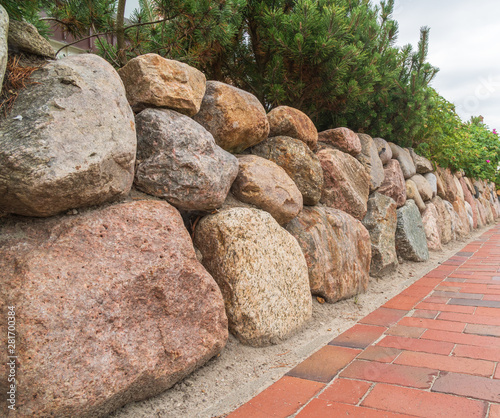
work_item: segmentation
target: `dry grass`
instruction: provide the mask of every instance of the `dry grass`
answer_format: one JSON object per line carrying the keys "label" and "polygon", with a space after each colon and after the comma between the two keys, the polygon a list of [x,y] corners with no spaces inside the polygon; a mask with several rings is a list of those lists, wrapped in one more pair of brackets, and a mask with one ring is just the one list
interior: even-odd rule
{"label": "dry grass", "polygon": [[26,64],[21,62],[23,58],[20,56],[9,56],[7,67],[3,83],[2,92],[0,96],[0,115],[8,116],[18,96],[20,90],[31,84],[35,84],[36,83],[29,80],[30,77],[33,72],[40,68],[40,65]]}

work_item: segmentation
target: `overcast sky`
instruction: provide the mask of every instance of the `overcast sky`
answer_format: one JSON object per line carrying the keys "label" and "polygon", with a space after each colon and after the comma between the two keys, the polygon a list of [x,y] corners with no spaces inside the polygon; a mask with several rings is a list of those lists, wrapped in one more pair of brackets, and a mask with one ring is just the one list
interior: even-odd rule
{"label": "overcast sky", "polygon": [[[394,17],[399,23],[398,45],[402,46],[410,42],[416,49],[419,39],[420,27],[427,26],[431,27],[428,62],[441,69],[431,85],[443,96],[456,105],[459,114],[465,122],[472,116],[482,115],[486,124],[492,129],[500,129],[500,0],[396,0]],[[138,4],[138,0],[127,0],[127,16]]]}

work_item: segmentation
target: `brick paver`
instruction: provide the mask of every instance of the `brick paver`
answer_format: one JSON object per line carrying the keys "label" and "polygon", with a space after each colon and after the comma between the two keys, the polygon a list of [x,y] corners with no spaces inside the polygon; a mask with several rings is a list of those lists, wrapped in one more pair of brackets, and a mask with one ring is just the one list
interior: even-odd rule
{"label": "brick paver", "polygon": [[406,289],[288,372],[285,376],[232,413],[227,416],[233,418],[295,417],[300,418],[344,417],[461,417],[500,418],[500,225],[488,231]]}

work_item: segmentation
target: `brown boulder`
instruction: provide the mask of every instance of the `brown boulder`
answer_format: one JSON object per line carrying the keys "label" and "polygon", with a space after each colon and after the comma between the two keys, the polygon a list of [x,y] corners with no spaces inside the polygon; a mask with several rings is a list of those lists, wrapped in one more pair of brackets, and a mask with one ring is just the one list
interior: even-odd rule
{"label": "brown boulder", "polygon": [[225,302],[230,331],[243,343],[255,346],[261,346],[278,343],[299,329],[312,316],[312,305],[306,260],[297,241],[267,213],[258,209],[232,208],[203,218],[196,227],[194,241],[203,256],[203,263],[220,286]]}
{"label": "brown boulder", "polygon": [[293,181],[287,174],[284,169],[273,162],[255,155],[243,155],[238,157],[239,165],[239,171],[231,188],[232,194],[240,201],[251,204],[271,214],[280,225],[286,224],[294,218],[302,210],[303,204],[302,195]]}
{"label": "brown boulder", "polygon": [[476,205],[476,201],[472,195],[469,186],[468,188],[467,180],[469,180],[465,177],[461,177],[459,181],[464,195],[464,200],[469,203],[472,209],[473,224],[473,228],[476,229],[478,226],[477,209]]}
{"label": "brown boulder", "polygon": [[445,169],[438,167],[436,173],[437,177],[441,180],[442,184],[442,189],[441,189],[438,181],[438,194],[441,198],[450,202],[454,202],[458,195],[457,185],[455,183],[454,176],[449,168]]}
{"label": "brown boulder", "polygon": [[393,199],[396,203],[398,208],[404,205],[406,201],[407,197],[406,192],[406,186],[403,174],[400,167],[398,160],[391,159],[384,167],[384,181],[377,191],[377,192],[385,195]]}
{"label": "brown boulder", "polygon": [[434,171],[432,164],[428,159],[417,154],[415,152],[412,148],[409,148],[408,150],[411,156],[418,174],[425,174]]}
{"label": "brown boulder", "polygon": [[359,220],[363,219],[367,210],[367,203],[369,192],[370,178],[362,164],[352,156],[335,149],[325,149],[318,152],[317,154],[323,169],[324,179],[324,183],[320,202],[327,206],[342,210],[348,213]]}
{"label": "brown boulder", "polygon": [[323,171],[318,158],[307,146],[304,142],[293,138],[281,136],[270,138],[262,142],[250,150],[252,154],[258,155],[274,162],[285,170],[290,177],[295,182],[303,197],[303,201],[304,205],[315,205],[320,201],[323,184]]}
{"label": "brown boulder", "polygon": [[426,208],[422,215],[422,221],[427,240],[428,249],[432,251],[440,251],[442,250],[440,229],[438,223],[439,214],[434,204],[432,203],[427,203]]}
{"label": "brown boulder", "polygon": [[457,237],[462,238],[467,237],[470,231],[468,218],[466,209],[465,204],[463,200],[457,197],[455,201],[452,204],[454,209],[457,214],[459,219],[459,223],[457,225],[455,230]]}
{"label": "brown boulder", "polygon": [[118,72],[123,81],[129,102],[133,110],[137,112],[149,107],[172,109],[188,116],[192,116],[198,113],[205,92],[206,80],[205,75],[198,70],[184,63],[178,61],[166,59],[154,53],[150,53],[133,58],[122,68]]}
{"label": "brown boulder", "polygon": [[368,284],[371,253],[369,235],[365,227],[357,220],[346,213],[335,209],[323,207],[305,207],[298,217],[287,225],[287,229],[297,240],[305,256],[309,272],[309,281],[312,294],[321,296],[328,302],[333,303],[339,300],[351,297],[366,290]]}
{"label": "brown boulder", "polygon": [[208,130],[214,137],[217,144],[229,152],[238,153],[265,140],[269,133],[269,123],[263,106],[255,96],[238,88],[216,81],[207,81],[206,90],[199,113],[195,115],[194,119]]}
{"label": "brown boulder", "polygon": [[[441,242],[442,244],[446,244],[453,240],[453,236],[452,219],[450,214],[445,203],[439,196],[435,196],[431,202],[435,207],[438,214],[437,223],[439,230]],[[446,203],[450,203],[446,201]]]}
{"label": "brown boulder", "polygon": [[297,139],[305,143],[310,149],[315,151],[318,139],[318,133],[314,124],[306,114],[297,109],[286,106],[280,106],[270,111],[267,115],[270,127],[269,137],[285,136]]}
{"label": "brown boulder", "polygon": [[13,51],[31,54],[49,58],[55,58],[55,52],[48,40],[41,36],[35,26],[27,22],[16,21],[11,19],[8,25],[8,45]]}
{"label": "brown boulder", "polygon": [[374,191],[380,187],[384,180],[384,168],[381,160],[379,156],[377,147],[370,135],[359,133],[357,134],[362,147],[362,152],[355,157],[362,163],[370,177],[370,192]]}
{"label": "brown boulder", "polygon": [[397,206],[394,200],[387,196],[375,192],[370,197],[368,201],[368,210],[362,224],[367,228],[370,235],[372,256],[370,270],[370,275],[377,277],[381,277],[395,270],[398,266],[398,262],[395,245],[395,235],[397,223]]}
{"label": "brown boulder", "polygon": [[406,191],[407,199],[412,199],[418,208],[421,214],[422,213],[423,213],[425,209],[425,204],[421,197],[417,186],[413,180],[409,179],[407,180],[406,181]]}
{"label": "brown boulder", "polygon": [[[0,297],[10,305],[16,306],[17,338],[16,354],[20,368],[17,377],[18,416],[101,417],[130,402],[146,399],[166,390],[221,351],[227,341],[227,323],[222,296],[217,284],[197,260],[190,237],[177,210],[166,202],[149,200],[120,204],[74,216],[56,217],[40,220],[14,220],[3,223],[0,235]],[[6,367],[1,369],[0,386],[2,393],[7,393]],[[2,344],[6,347],[6,321],[0,321]],[[6,363],[7,350],[2,350],[0,356],[2,363]],[[6,416],[6,402],[2,402],[1,415]]]}
{"label": "brown boulder", "polygon": [[360,141],[357,135],[351,130],[347,128],[342,127],[340,128],[331,129],[318,133],[318,141],[319,141],[340,150],[340,151],[356,156],[361,153],[362,149]]}

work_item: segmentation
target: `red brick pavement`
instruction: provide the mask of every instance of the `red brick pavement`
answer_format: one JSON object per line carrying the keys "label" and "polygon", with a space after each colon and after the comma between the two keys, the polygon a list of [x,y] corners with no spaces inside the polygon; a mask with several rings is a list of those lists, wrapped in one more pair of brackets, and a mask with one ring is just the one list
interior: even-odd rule
{"label": "red brick pavement", "polygon": [[288,372],[285,376],[229,415],[228,418],[306,417],[447,417],[477,417],[500,418],[500,226],[496,226],[379,308]]}

